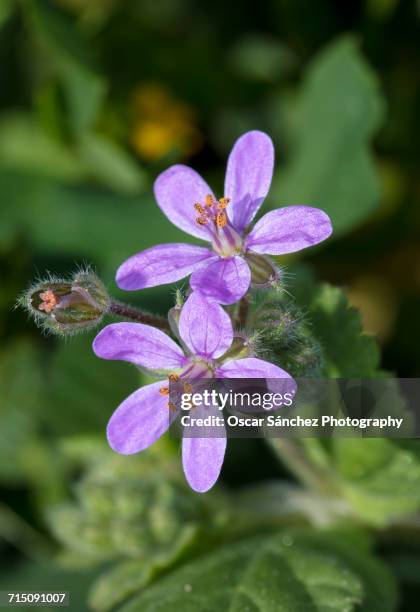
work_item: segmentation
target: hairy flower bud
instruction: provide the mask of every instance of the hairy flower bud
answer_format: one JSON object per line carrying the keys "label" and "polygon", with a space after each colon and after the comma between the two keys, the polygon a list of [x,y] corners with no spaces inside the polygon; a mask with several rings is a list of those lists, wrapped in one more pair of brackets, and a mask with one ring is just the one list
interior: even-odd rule
{"label": "hairy flower bud", "polygon": [[181,311],[185,301],[184,296],[181,290],[177,288],[175,296],[175,306],[171,308],[168,312],[168,320],[170,328],[174,336],[181,340],[179,333],[179,322]]}
{"label": "hairy flower bud", "polygon": [[303,377],[320,376],[323,366],[323,352],[322,347],[310,323],[306,320],[303,312],[289,299],[281,293],[272,292],[266,296],[263,302],[254,305],[251,321],[259,334],[259,351],[263,354],[267,354],[270,361],[284,368],[295,377]]}
{"label": "hairy flower bud", "polygon": [[168,312],[168,321],[172,332],[178,339],[179,337],[179,322],[181,310],[182,309],[177,306],[173,306]]}
{"label": "hairy flower bud", "polygon": [[46,330],[61,335],[70,335],[96,326],[109,309],[110,299],[104,285],[92,271],[88,270],[77,272],[69,281],[52,277],[32,285],[18,301],[34,318],[37,323]]}
{"label": "hairy flower bud", "polygon": [[286,347],[296,342],[298,336],[300,332],[303,321],[303,315],[301,311],[292,304],[284,305],[268,303],[261,311],[258,317],[258,326],[263,326],[265,335],[269,335],[272,340],[282,347]]}

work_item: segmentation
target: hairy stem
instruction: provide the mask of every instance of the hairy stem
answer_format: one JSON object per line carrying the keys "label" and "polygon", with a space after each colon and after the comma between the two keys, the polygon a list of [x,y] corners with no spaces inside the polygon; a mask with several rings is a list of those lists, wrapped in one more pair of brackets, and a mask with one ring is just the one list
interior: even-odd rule
{"label": "hairy stem", "polygon": [[118,301],[112,300],[110,305],[109,312],[122,318],[150,325],[165,331],[170,332],[170,327],[168,321],[163,317],[144,312],[136,307]]}

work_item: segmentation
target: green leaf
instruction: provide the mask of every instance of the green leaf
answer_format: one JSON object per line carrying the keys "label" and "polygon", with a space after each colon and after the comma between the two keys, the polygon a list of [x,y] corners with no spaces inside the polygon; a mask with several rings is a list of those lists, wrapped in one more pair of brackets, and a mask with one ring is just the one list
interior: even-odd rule
{"label": "green leaf", "polygon": [[84,171],[84,167],[74,154],[64,145],[47,134],[42,128],[35,118],[27,114],[19,113],[9,113],[1,115],[0,122],[0,163],[3,168],[10,168],[25,171],[39,175],[65,181],[72,181],[82,178]]}
{"label": "green leaf", "polygon": [[346,37],[331,44],[316,57],[307,72],[294,113],[296,132],[292,139],[294,143],[290,161],[284,171],[278,173],[272,195],[276,206],[296,203],[313,205],[323,209],[331,216],[335,236],[350,230],[366,220],[379,204],[380,190],[378,178],[369,148],[369,141],[380,125],[384,115],[383,102],[376,78],[362,56],[355,41]]}
{"label": "green leaf", "polygon": [[309,438],[303,439],[299,442],[314,470],[321,469],[324,475],[325,482],[329,482],[334,486],[336,495],[346,500],[349,506],[349,513],[366,523],[376,526],[385,527],[401,517],[420,510],[420,457],[405,447],[402,441],[378,438],[347,438],[341,437],[328,440]]}
{"label": "green leaf", "polygon": [[12,14],[15,9],[16,5],[16,0],[2,0],[1,4],[0,5],[0,28],[4,25]]}
{"label": "green leaf", "polygon": [[92,134],[88,134],[82,137],[79,147],[80,153],[90,171],[96,178],[100,180],[101,184],[106,185],[113,189],[126,193],[137,193],[144,187],[145,181],[145,176],[139,166],[129,154],[110,140],[102,136]]}
{"label": "green leaf", "polygon": [[274,81],[290,72],[295,66],[296,62],[296,58],[291,50],[276,39],[268,36],[258,35],[247,35],[240,40],[233,48],[230,53],[230,62],[232,69],[244,78],[260,81]]}
{"label": "green leaf", "polygon": [[103,78],[96,73],[91,64],[89,52],[74,23],[48,2],[44,0],[25,0],[23,4],[26,10],[34,32],[44,46],[63,86],[66,93],[72,126],[76,134],[80,134],[92,126],[105,94],[105,83]]}
{"label": "green leaf", "polygon": [[173,566],[198,538],[198,528],[193,525],[189,525],[182,529],[180,538],[176,540],[176,545],[158,553],[151,553],[146,562],[143,556],[139,559],[122,562],[96,580],[90,592],[89,603],[93,609],[107,612],[148,585],[152,580],[164,570]]}
{"label": "green leaf", "polygon": [[363,378],[376,377],[381,374],[379,370],[379,363],[380,355],[376,340],[364,333],[359,311],[349,305],[347,298],[342,290],[326,283],[317,283],[309,270],[302,266],[297,266],[293,269],[294,279],[292,291],[294,300],[304,311],[313,334],[323,347],[324,363],[324,375],[335,378]]}
{"label": "green leaf", "polygon": [[54,534],[63,545],[60,557],[62,562],[72,567],[91,566],[106,562],[114,563],[94,584],[90,594],[90,601],[94,609],[106,611],[141,589],[165,569],[171,566],[193,549],[203,548],[219,535],[219,527],[225,528],[228,503],[223,495],[212,493],[204,497],[196,495],[187,485],[183,476],[178,455],[169,441],[161,440],[144,453],[134,456],[120,456],[109,449],[105,441],[100,445],[88,439],[76,438],[66,442],[61,450],[71,465],[84,469],[84,475],[75,488],[76,498],[74,502],[57,505],[50,509],[48,520]]}
{"label": "green leaf", "polygon": [[[374,339],[364,334],[358,310],[350,307],[342,291],[327,284],[316,284],[305,268],[297,267],[295,273],[293,301],[282,293],[271,293],[262,304],[255,303],[258,320],[274,322],[261,337],[261,349],[266,349],[266,339],[277,363],[296,374],[296,357],[302,358],[302,348],[309,347],[313,353],[318,342],[322,348],[324,377],[346,379],[372,379],[371,392],[375,394],[375,404],[369,404],[377,416],[404,417],[404,423],[400,435],[410,435],[412,422],[396,382],[380,369],[378,348]],[[297,447],[295,454],[303,460],[294,464],[293,453],[286,451],[282,457],[300,480],[311,477],[312,487],[322,485],[348,501],[348,512],[371,524],[383,526],[394,520],[397,516],[420,509],[420,452],[396,440],[368,439],[341,437],[338,430],[337,435],[331,441],[307,438],[289,442]],[[330,401],[333,411],[340,407],[344,381],[337,381],[337,394],[331,385]],[[299,319],[296,304],[306,309],[306,327]],[[301,329],[305,330],[307,344],[295,343],[301,334]],[[281,452],[285,444],[273,440],[271,444]],[[307,470],[302,474],[301,464],[307,465]],[[326,412],[326,407],[319,406]]]}
{"label": "green leaf", "polygon": [[[0,590],[10,592],[22,592],[23,588],[26,592],[38,592],[42,591],[53,592],[63,592],[68,591],[70,600],[68,610],[77,610],[81,612],[87,609],[85,604],[88,587],[94,576],[93,574],[85,572],[65,571],[50,562],[37,563],[31,562],[22,562],[19,564],[10,564],[11,567],[3,570],[0,574]],[[50,612],[54,607],[48,606],[37,606],[38,612]],[[29,608],[26,606],[18,606],[13,609],[25,612]]]}
{"label": "green leaf", "polygon": [[122,608],[121,612],[168,612],[182,610],[186,612],[212,612],[219,609],[238,611],[249,610],[253,612],[321,612],[390,612],[395,609],[395,586],[390,574],[378,561],[354,548],[337,534],[320,534],[305,531],[301,532],[283,532],[266,537],[250,539],[222,548],[183,567],[162,578]]}
{"label": "green leaf", "polygon": [[342,290],[325,283],[317,283],[305,267],[292,268],[293,281],[292,298],[284,292],[272,291],[263,293],[255,299],[252,306],[254,323],[262,336],[261,349],[269,349],[282,367],[291,367],[290,372],[295,376],[310,376],[323,374],[333,378],[366,378],[379,376],[379,351],[375,339],[364,333],[359,312],[348,304],[348,300]]}
{"label": "green leaf", "polygon": [[29,341],[18,340],[13,344],[3,346],[0,355],[0,394],[1,398],[0,409],[0,480],[19,482],[24,476],[25,468],[23,459],[27,448],[33,444],[36,438],[39,419],[43,412],[43,403],[44,393],[42,374],[40,369],[41,355]]}
{"label": "green leaf", "polygon": [[9,226],[13,223],[17,228],[26,230],[31,241],[37,250],[55,255],[67,255],[71,257],[86,258],[101,266],[113,278],[116,269],[126,258],[143,249],[164,242],[189,242],[190,238],[167,221],[151,196],[138,196],[118,195],[86,187],[66,187],[54,182],[21,173],[0,170],[0,196],[9,206],[0,208],[0,226],[4,223]]}
{"label": "green leaf", "polygon": [[384,525],[401,515],[411,512],[420,508],[420,461],[416,456],[399,446],[398,442],[386,439],[334,439],[331,444],[331,461],[344,485],[344,494],[360,516],[374,524]]}
{"label": "green leaf", "polygon": [[347,299],[341,290],[327,284],[321,284],[316,287],[307,306],[308,317],[319,340],[324,348],[324,355],[326,363],[326,372],[329,376],[354,377],[368,377],[377,374],[379,362],[379,351],[375,339],[367,335],[363,331],[359,312],[354,308],[349,306]]}
{"label": "green leaf", "polygon": [[[55,534],[65,546],[64,551],[71,558],[94,563],[104,560],[142,560],[149,567],[166,563],[170,559],[177,556],[196,535],[198,523],[208,518],[208,510],[203,498],[196,496],[187,486],[182,477],[178,459],[161,444],[157,444],[140,455],[127,457],[118,455],[108,448],[100,451],[90,459],[90,464],[76,488],[76,502],[58,506],[50,512],[50,521]],[[213,523],[209,521],[207,528]]]}
{"label": "green leaf", "polygon": [[48,420],[49,426],[57,435],[70,435],[81,432],[96,431],[100,430],[104,432],[107,421],[112,412],[126,396],[140,386],[140,382],[136,369],[124,363],[110,362],[99,359],[93,352],[91,344],[94,334],[90,334],[73,338],[59,344],[57,349],[49,364],[49,403]]}

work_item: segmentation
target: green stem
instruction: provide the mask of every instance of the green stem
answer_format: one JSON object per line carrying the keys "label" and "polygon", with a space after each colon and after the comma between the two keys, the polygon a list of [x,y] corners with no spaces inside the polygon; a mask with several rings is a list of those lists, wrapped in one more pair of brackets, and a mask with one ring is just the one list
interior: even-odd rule
{"label": "green stem", "polygon": [[318,465],[316,465],[310,460],[301,444],[296,439],[280,438],[271,438],[268,442],[278,459],[280,459],[298,479],[310,489],[320,492],[339,494],[338,487],[334,482],[331,473],[327,470]]}
{"label": "green stem", "polygon": [[110,305],[109,312],[122,318],[127,319],[156,327],[167,332],[171,331],[168,321],[163,317],[144,312],[136,307],[114,300],[112,300]]}
{"label": "green stem", "polygon": [[5,504],[0,503],[0,537],[12,544],[21,551],[24,555],[37,561],[41,561],[50,558],[53,553],[54,549],[49,540],[42,535],[22,519],[21,517]]}
{"label": "green stem", "polygon": [[248,315],[249,307],[249,298],[245,295],[240,300],[237,312],[237,328],[242,329],[246,327]]}

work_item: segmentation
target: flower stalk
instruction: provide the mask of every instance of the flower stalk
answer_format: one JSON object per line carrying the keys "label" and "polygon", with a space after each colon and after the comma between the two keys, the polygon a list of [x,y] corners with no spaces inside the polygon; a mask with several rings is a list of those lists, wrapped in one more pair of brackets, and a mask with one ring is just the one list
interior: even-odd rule
{"label": "flower stalk", "polygon": [[109,310],[109,312],[126,320],[128,319],[132,321],[141,323],[153,326],[164,331],[171,332],[168,321],[164,318],[158,315],[154,315],[145,312],[134,306],[115,300],[111,300]]}

